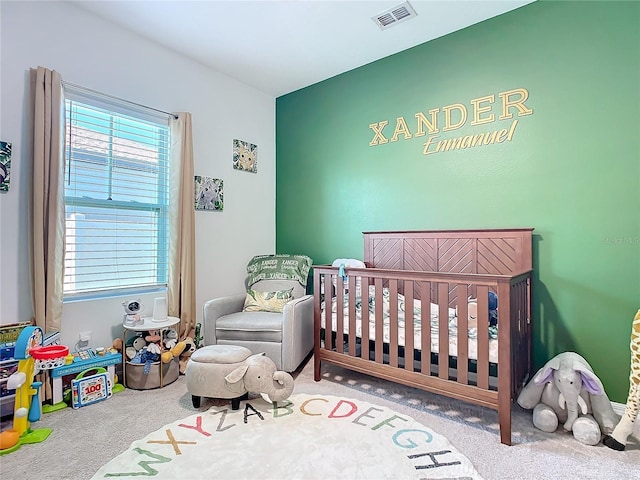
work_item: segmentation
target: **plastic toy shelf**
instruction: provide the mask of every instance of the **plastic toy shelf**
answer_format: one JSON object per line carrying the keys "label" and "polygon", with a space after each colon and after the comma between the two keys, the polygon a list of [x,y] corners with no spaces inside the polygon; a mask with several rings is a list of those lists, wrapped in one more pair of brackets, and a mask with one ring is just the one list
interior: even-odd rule
{"label": "plastic toy shelf", "polygon": [[62,381],[62,377],[66,375],[75,374],[91,368],[102,367],[106,367],[112,383],[114,384],[115,371],[114,366],[122,362],[122,355],[118,353],[108,353],[103,356],[97,356],[83,360],[76,359],[73,363],[51,369],[51,375],[53,387],[53,405],[63,402]]}

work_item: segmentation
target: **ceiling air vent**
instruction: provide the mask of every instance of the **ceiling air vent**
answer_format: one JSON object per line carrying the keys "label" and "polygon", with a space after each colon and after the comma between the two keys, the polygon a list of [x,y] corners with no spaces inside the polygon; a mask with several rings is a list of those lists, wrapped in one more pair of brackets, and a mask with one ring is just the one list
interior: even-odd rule
{"label": "ceiling air vent", "polygon": [[372,20],[382,29],[384,29],[397,24],[401,22],[417,16],[417,14],[409,2],[405,2],[400,4],[373,17]]}

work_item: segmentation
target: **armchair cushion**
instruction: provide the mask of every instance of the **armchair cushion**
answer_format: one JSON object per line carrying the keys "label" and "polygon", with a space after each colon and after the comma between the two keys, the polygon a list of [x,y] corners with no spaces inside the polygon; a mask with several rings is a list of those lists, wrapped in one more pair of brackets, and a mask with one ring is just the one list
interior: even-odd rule
{"label": "armchair cushion", "polygon": [[261,280],[246,289],[249,289],[266,292],[271,292],[283,290],[291,290],[291,297],[296,299],[306,295],[306,287],[303,287],[298,281],[276,280]]}
{"label": "armchair cushion", "polygon": [[283,313],[261,312],[239,312],[223,316],[218,319],[216,323],[216,336],[218,340],[225,341],[241,341],[282,342]]}
{"label": "armchair cushion", "polygon": [[284,306],[292,297],[292,289],[267,292],[249,289],[246,296],[244,304],[243,311],[248,312],[255,312],[259,311],[279,313],[283,311]]}

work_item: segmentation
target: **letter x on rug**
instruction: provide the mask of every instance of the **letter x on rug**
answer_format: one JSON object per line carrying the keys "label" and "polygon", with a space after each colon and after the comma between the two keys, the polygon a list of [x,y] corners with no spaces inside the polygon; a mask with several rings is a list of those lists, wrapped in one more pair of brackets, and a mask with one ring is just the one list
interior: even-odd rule
{"label": "letter x on rug", "polygon": [[405,415],[396,413],[391,409],[359,400],[323,395],[297,394],[275,405],[260,397],[243,402],[239,410],[216,406],[167,425],[132,444],[127,450],[99,469],[93,479],[150,477],[160,479],[338,479],[482,479],[471,462],[451,445],[445,437]]}

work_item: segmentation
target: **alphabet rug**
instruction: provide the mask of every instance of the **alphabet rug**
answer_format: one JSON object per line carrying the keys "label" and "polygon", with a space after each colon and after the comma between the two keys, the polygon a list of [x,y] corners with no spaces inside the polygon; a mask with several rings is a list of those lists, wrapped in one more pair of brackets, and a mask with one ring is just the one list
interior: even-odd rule
{"label": "alphabet rug", "polygon": [[285,401],[273,404],[260,397],[241,402],[240,410],[233,411],[229,406],[215,406],[168,425],[133,443],[127,450],[99,469],[92,479],[148,477],[160,479],[322,479],[450,479],[469,480],[482,478],[468,459],[453,447],[446,438],[403,414],[399,414],[390,409],[360,400],[324,395],[295,394]]}

